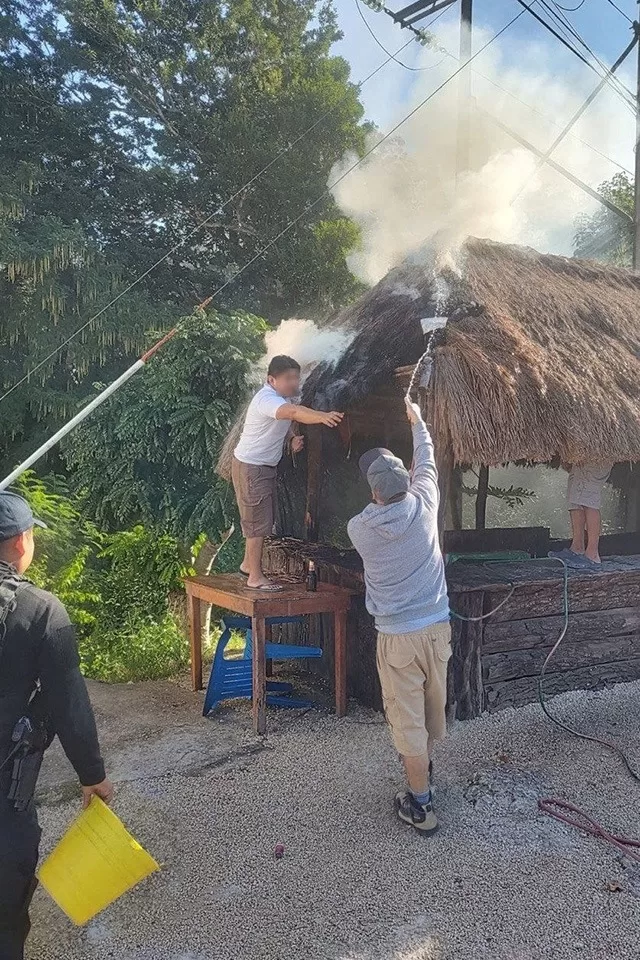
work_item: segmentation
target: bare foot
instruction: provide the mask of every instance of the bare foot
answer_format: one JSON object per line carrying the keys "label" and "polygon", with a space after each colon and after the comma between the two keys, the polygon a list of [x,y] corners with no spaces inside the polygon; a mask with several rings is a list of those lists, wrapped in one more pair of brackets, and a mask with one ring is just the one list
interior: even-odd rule
{"label": "bare foot", "polygon": [[259,589],[267,587],[271,585],[271,581],[263,575],[258,578],[253,578],[250,576],[248,577],[247,586],[254,589]]}
{"label": "bare foot", "polygon": [[266,592],[280,592],[283,588],[281,585],[267,579],[263,581],[255,584],[248,581],[247,586],[249,589],[258,590]]}

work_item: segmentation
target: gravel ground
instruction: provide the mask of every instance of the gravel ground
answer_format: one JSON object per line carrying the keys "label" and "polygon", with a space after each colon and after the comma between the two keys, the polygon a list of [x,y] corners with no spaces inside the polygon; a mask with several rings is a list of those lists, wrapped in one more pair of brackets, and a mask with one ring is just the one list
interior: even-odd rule
{"label": "gravel ground", "polygon": [[[239,730],[233,753],[213,767],[127,780],[119,785],[116,808],[129,827],[163,865],[163,869],[82,930],[75,929],[40,890],[35,898],[28,960],[236,960],[240,958],[340,960],[635,960],[640,956],[640,871],[613,849],[539,814],[536,799],[550,795],[573,800],[615,832],[639,834],[640,786],[625,774],[619,761],[600,748],[571,738],[549,724],[534,705],[455,725],[436,759],[437,806],[443,829],[432,839],[421,838],[394,818],[390,801],[403,776],[384,727],[373,714],[355,710],[341,722],[325,714],[278,714],[271,733],[264,740],[252,737],[244,706],[229,712],[219,723]],[[566,720],[600,734],[614,735],[640,765],[640,682],[597,693],[574,692],[552,700],[554,710]],[[50,796],[40,815],[48,846],[61,834],[77,808],[65,798],[54,803]],[[285,843],[284,858],[273,858],[277,841]]]}

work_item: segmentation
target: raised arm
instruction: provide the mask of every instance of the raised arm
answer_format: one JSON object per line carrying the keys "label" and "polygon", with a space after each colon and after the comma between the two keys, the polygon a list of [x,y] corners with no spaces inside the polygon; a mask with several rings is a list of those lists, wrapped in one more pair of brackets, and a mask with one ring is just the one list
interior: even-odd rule
{"label": "raised arm", "polygon": [[335,411],[329,412],[317,411],[301,405],[284,403],[277,408],[276,415],[276,419],[283,420],[290,420],[294,422],[308,425],[321,424],[331,427],[335,427],[342,421],[344,414]]}
{"label": "raised arm", "polygon": [[438,477],[435,462],[433,443],[427,427],[422,418],[421,412],[417,404],[406,401],[407,413],[412,428],[414,451],[414,456],[410,492],[422,499],[428,507],[437,510],[439,503],[439,496]]}

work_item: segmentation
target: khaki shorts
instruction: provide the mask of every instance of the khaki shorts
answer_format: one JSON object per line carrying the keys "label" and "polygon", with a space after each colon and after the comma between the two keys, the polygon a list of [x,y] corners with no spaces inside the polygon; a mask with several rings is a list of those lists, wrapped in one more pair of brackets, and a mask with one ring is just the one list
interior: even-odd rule
{"label": "khaki shorts", "polygon": [[242,532],[245,538],[270,537],[273,531],[275,516],[277,467],[245,464],[234,457],[232,463],[232,480],[240,514]]}
{"label": "khaki shorts", "polygon": [[601,465],[588,464],[581,466],[572,466],[569,474],[567,495],[569,510],[580,509],[585,507],[600,510],[601,506],[603,488],[610,475],[612,466],[607,464]]}
{"label": "khaki shorts", "polygon": [[436,741],[444,738],[446,731],[447,667],[451,654],[451,625],[447,622],[435,624],[420,631],[399,635],[377,634],[377,664],[381,685],[385,713],[396,749],[402,756],[413,757],[425,755],[429,749],[429,741]]}

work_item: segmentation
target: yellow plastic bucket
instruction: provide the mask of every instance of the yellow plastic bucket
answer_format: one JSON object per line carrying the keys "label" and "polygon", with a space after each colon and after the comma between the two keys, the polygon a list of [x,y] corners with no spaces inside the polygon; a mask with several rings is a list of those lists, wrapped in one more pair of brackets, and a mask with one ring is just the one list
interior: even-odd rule
{"label": "yellow plastic bucket", "polygon": [[87,809],[78,816],[56,847],[41,865],[38,875],[39,881],[60,907],[75,924],[83,925],[132,887],[160,868],[157,863],[128,832],[120,820],[99,797],[93,796]]}

